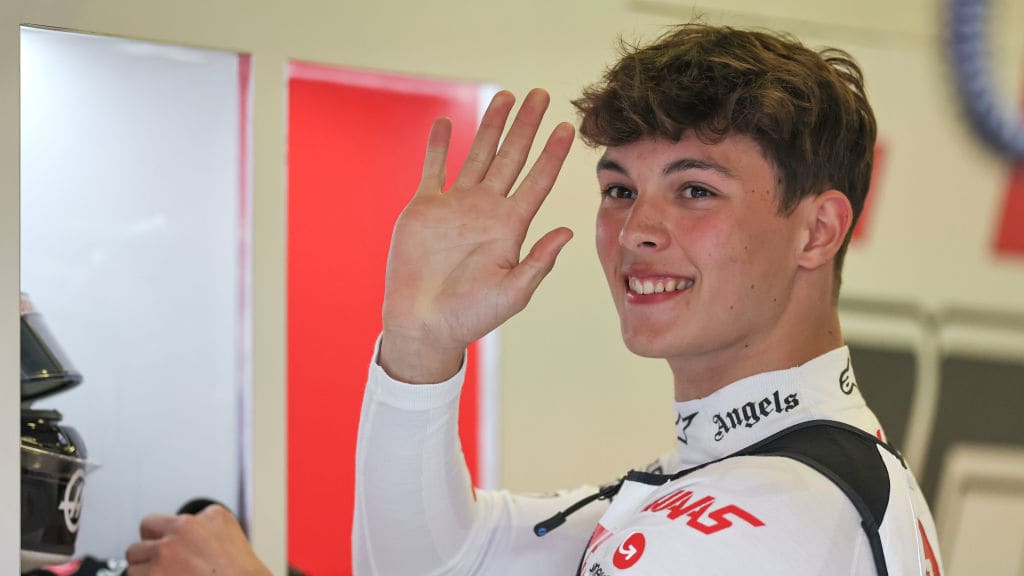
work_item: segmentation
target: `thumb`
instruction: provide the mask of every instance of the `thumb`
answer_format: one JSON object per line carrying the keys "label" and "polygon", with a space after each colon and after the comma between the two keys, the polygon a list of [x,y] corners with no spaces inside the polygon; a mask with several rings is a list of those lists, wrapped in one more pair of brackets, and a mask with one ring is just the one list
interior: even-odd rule
{"label": "thumb", "polygon": [[508,281],[514,300],[520,310],[524,308],[541,282],[553,268],[557,257],[563,248],[573,238],[573,233],[570,229],[562,227],[548,232],[535,243],[527,256],[512,270]]}

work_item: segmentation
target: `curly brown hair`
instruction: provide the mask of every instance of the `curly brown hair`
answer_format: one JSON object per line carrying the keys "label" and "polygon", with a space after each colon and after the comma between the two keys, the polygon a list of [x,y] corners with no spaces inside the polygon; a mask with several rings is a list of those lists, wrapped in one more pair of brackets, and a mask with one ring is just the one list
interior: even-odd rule
{"label": "curly brown hair", "polygon": [[829,48],[816,53],[789,35],[692,23],[673,28],[645,47],[621,41],[621,58],[605,72],[602,80],[586,88],[581,97],[572,102],[580,114],[580,135],[589,146],[619,146],[647,138],[665,138],[676,142],[691,129],[704,142],[715,143],[736,132],[754,139],[776,171],[779,212],[788,213],[805,197],[835,188],[845,194],[853,207],[853,224],[835,260],[835,289],[838,294],[842,265],[851,232],[863,208],[870,183],[877,123],[865,93],[862,70],[847,52]]}

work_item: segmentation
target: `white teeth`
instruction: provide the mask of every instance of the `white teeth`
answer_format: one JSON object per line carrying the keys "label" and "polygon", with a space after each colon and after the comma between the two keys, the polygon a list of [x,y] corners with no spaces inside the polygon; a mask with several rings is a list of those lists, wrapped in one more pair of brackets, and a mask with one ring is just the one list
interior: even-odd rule
{"label": "white teeth", "polygon": [[634,277],[629,277],[627,283],[630,290],[635,293],[643,295],[684,290],[690,288],[693,284],[693,280],[679,280],[669,279],[666,281],[640,280]]}

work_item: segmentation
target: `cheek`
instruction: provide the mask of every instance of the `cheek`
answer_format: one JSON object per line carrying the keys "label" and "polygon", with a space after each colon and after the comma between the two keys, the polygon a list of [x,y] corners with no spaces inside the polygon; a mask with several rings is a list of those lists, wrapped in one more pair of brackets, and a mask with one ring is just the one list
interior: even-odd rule
{"label": "cheek", "polygon": [[782,219],[764,222],[753,222],[736,236],[736,242],[732,247],[737,259],[744,266],[749,281],[745,287],[751,291],[752,296],[778,297],[779,290],[789,283],[795,264],[792,248],[792,231],[785,226]]}
{"label": "cheek", "polygon": [[673,224],[676,231],[676,243],[683,247],[698,268],[706,267],[713,268],[728,264],[738,264],[742,256],[741,248],[743,240],[739,237],[743,232],[725,218],[701,218]]}
{"label": "cheek", "polygon": [[771,253],[775,248],[770,234],[762,234],[760,230],[751,230],[743,221],[726,218],[708,218],[689,223],[688,232],[680,237],[681,242],[685,242],[686,249],[703,280],[707,293],[714,295],[716,301],[724,308],[731,310],[754,302],[757,295],[766,288],[764,274],[774,267]]}
{"label": "cheek", "polygon": [[607,270],[609,265],[612,265],[619,248],[619,236],[621,229],[621,219],[617,218],[613,215],[603,211],[599,211],[596,220],[596,229],[595,242],[598,255],[603,267]]}

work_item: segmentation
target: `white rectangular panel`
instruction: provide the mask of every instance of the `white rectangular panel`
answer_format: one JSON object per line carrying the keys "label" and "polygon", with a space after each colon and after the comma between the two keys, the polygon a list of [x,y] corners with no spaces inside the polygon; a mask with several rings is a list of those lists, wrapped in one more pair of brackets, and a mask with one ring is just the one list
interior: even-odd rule
{"label": "white rectangular panel", "polygon": [[37,402],[36,407],[60,409],[65,423],[80,430],[91,459],[101,467],[87,478],[77,553],[118,558],[135,538],[141,517],[152,512],[172,513],[189,498],[206,496],[238,509],[242,482],[241,463],[240,401],[245,378],[244,279],[241,244],[248,238],[241,224],[239,59],[237,54],[25,28],[22,32],[22,289],[29,294],[85,380],[77,389]]}

